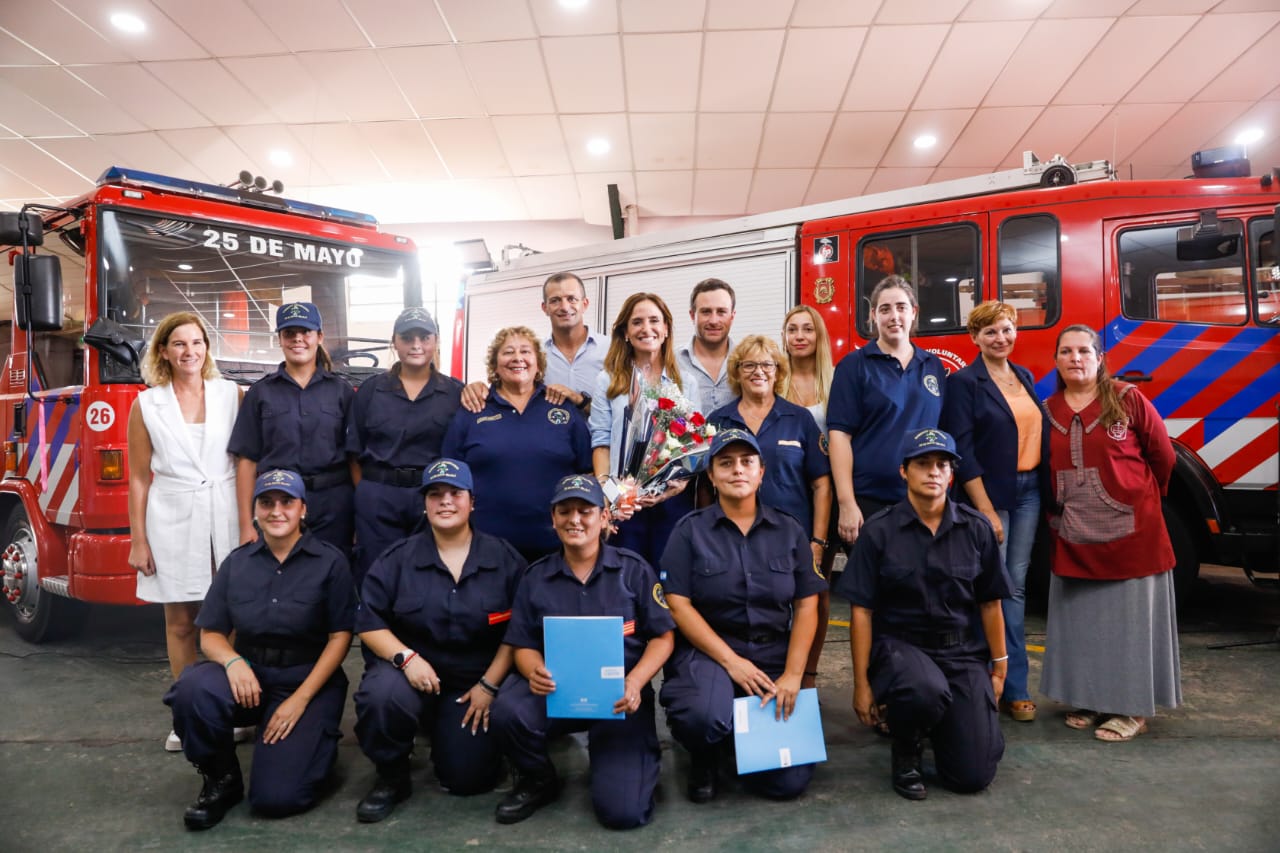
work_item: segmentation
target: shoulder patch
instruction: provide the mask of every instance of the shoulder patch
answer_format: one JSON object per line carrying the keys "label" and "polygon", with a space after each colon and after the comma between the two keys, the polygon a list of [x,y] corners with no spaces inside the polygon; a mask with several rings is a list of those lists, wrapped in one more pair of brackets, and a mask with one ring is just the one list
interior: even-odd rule
{"label": "shoulder patch", "polygon": [[654,584],[652,591],[652,596],[655,602],[665,609],[669,609],[665,596],[662,584],[659,582]]}

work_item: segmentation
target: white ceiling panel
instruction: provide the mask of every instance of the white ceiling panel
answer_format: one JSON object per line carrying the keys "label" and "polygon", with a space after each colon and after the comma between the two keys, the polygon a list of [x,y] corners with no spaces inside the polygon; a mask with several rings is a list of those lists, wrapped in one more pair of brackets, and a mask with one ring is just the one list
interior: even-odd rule
{"label": "white ceiling panel", "polygon": [[[877,27],[872,29],[865,41],[843,103],[843,110],[905,110],[910,106],[949,30],[948,26],[931,25],[904,27]],[[904,45],[911,45],[911,50],[904,50]]]}
{"label": "white ceiling panel", "polygon": [[[0,144],[0,160],[7,168],[47,194],[60,197],[73,197],[89,191],[98,173],[78,173],[72,166],[61,163],[41,145],[19,140],[2,140]],[[69,140],[51,140],[51,142],[66,142]]]}
{"label": "white ceiling panel", "polygon": [[211,59],[205,60],[148,63],[144,67],[171,91],[179,93],[199,93],[198,97],[193,95],[192,100],[197,103],[201,114],[217,125],[234,125],[268,123],[276,120],[271,111],[255,92],[246,87],[219,62]]}
{"label": "white ceiling panel", "polygon": [[487,118],[456,119],[423,121],[423,126],[433,142],[450,174],[456,178],[485,178],[510,176],[511,172],[491,121]]}
{"label": "white ceiling panel", "polygon": [[557,175],[522,177],[516,179],[517,186],[530,217],[535,219],[558,220],[576,220],[582,218],[582,206],[576,179],[572,175],[561,174]]}
{"label": "white ceiling panel", "polygon": [[419,118],[445,118],[483,115],[484,108],[472,84],[456,47],[452,45],[435,45],[386,49],[380,52],[385,65]]}
{"label": "white ceiling panel", "polygon": [[1065,155],[1069,152],[1077,149],[1081,140],[1092,131],[1111,109],[1111,105],[1096,104],[1088,105],[1050,106],[1043,111],[1032,126],[1010,150],[1000,168],[1004,169],[1022,166],[1022,151],[1033,150],[1041,160],[1046,160],[1059,153]]}
{"label": "white ceiling panel", "polygon": [[913,105],[913,109],[939,109],[951,106],[977,107],[1030,26],[1030,21],[963,23],[954,25],[922,86]]}
{"label": "white ceiling panel", "polygon": [[286,52],[286,47],[243,0],[219,0],[215,3],[204,0],[151,0],[209,52],[218,56],[247,56],[272,54]]}
{"label": "white ceiling panel", "polygon": [[750,190],[747,203],[747,213],[759,213],[799,206],[803,203],[809,183],[813,175],[814,169],[758,169],[755,173]]}
{"label": "white ceiling panel", "polygon": [[946,168],[995,170],[1008,153],[1009,140],[1021,137],[1036,119],[1041,111],[1041,107],[988,107],[975,112],[961,135],[955,139],[941,161],[941,166]]}
{"label": "white ceiling panel", "polygon": [[706,17],[704,25],[708,30],[740,30],[782,28],[786,26],[795,0],[708,0]]}
{"label": "white ceiling panel", "polygon": [[[1124,100],[1141,103],[1186,101],[1207,85],[1239,55],[1237,50],[1222,50],[1223,45],[1248,46],[1280,21],[1280,12],[1233,15],[1211,15],[1203,18],[1126,94]],[[1273,72],[1272,79],[1280,79]]]}
{"label": "white ceiling panel", "polygon": [[522,220],[529,217],[516,181],[510,178],[496,179],[482,180],[477,179],[452,181],[440,194],[440,201],[446,205],[444,215],[436,217],[436,221],[495,221]]}
{"label": "white ceiling panel", "polygon": [[[280,179],[288,186],[310,186],[334,183],[333,177],[311,155],[305,139],[295,136],[291,128],[281,125],[254,125],[224,128],[227,135],[253,165],[252,171],[265,177],[269,180]],[[292,161],[286,165],[280,165],[273,161],[271,155],[278,151],[287,152]],[[309,135],[311,125],[298,128],[301,133]]]}
{"label": "white ceiling panel", "polygon": [[1169,17],[1121,18],[1109,31],[1054,98],[1054,104],[1088,104],[1112,100],[1126,92],[1145,75],[1144,69],[1151,67],[1191,28],[1196,19],[1188,16]]}
{"label": "white ceiling panel", "polygon": [[692,155],[695,149],[696,117],[693,113],[633,114],[630,119],[630,138],[636,170],[687,170],[693,167]]}
{"label": "white ceiling panel", "polygon": [[835,120],[827,146],[822,154],[821,165],[829,167],[874,167],[879,165],[881,158],[896,134],[905,114],[893,111],[840,113]]}
{"label": "white ceiling panel", "polygon": [[1218,4],[1217,0],[1137,0],[1125,13],[1131,16],[1154,15],[1171,15],[1200,14],[1208,11]]}
{"label": "white ceiling panel", "polygon": [[233,180],[241,169],[248,169],[256,174],[266,174],[230,138],[222,128],[193,128],[162,131],[157,135],[165,142],[210,179],[220,183]]}
{"label": "white ceiling panel", "polygon": [[705,14],[706,0],[620,0],[622,30],[628,33],[701,31]]}
{"label": "white ceiling panel", "polygon": [[555,111],[538,43],[534,41],[502,42],[458,45],[464,64],[484,106],[490,115],[551,113]]}
{"label": "white ceiling panel", "polygon": [[473,43],[536,38],[537,32],[526,1],[522,0],[436,0],[448,27],[458,41]]}
{"label": "white ceiling panel", "polygon": [[549,115],[533,116],[495,116],[491,121],[513,173],[519,175],[541,175],[564,174],[572,171],[562,129],[556,117]]}
{"label": "white ceiling panel", "polygon": [[[11,170],[3,165],[0,160],[0,198],[28,200],[49,194],[43,189],[23,178],[20,172]],[[0,139],[0,153],[6,152],[12,146],[29,144],[24,142],[10,142]],[[11,204],[5,209],[14,209]]]}
{"label": "white ceiling panel", "polygon": [[[937,166],[974,114],[974,110],[914,110],[908,113],[880,163],[882,167],[901,168],[931,166]],[[921,149],[915,147],[914,140],[925,134],[935,136],[938,143],[931,148]]]}
{"label": "white ceiling panel", "polygon": [[916,168],[880,168],[875,171],[865,190],[867,194],[903,189],[920,185],[928,182],[934,169],[930,167]]}
{"label": "white ceiling panel", "polygon": [[643,171],[636,173],[635,177],[640,216],[688,216],[692,214],[693,171]]}
{"label": "white ceiling panel", "polygon": [[625,35],[622,40],[625,71],[627,106],[633,112],[693,111],[697,108],[698,86],[701,64],[702,32],[680,33]]}
{"label": "white ceiling panel", "polygon": [[[297,57],[290,55],[263,57],[236,57],[223,59],[223,64],[244,86],[255,92],[261,92],[277,120],[287,124],[303,124],[313,122],[327,122],[347,120],[346,105],[327,95]],[[270,81],[269,86],[264,87],[264,81]]]}
{"label": "white ceiling panel", "polygon": [[[629,171],[633,168],[626,114],[595,114],[591,115],[562,115],[560,119],[569,156],[575,170],[579,173]],[[610,150],[602,155],[593,155],[587,151],[588,140],[603,138],[609,142]]]}
{"label": "white ceiling panel", "polygon": [[766,120],[757,163],[759,169],[797,169],[816,163],[826,143],[834,118],[834,113],[771,113]]}
{"label": "white ceiling panel", "polygon": [[852,197],[862,194],[875,169],[827,168],[815,169],[804,203],[813,204]]}
{"label": "white ceiling panel", "polygon": [[370,148],[367,141],[353,123],[336,123],[318,124],[289,128],[295,137],[303,142],[315,162],[326,164],[332,180],[345,183],[376,183],[387,181],[390,177]]}
{"label": "white ceiling panel", "polygon": [[1015,50],[987,93],[983,103],[987,106],[1018,106],[1041,105],[1050,101],[1106,32],[1114,23],[1113,19],[1095,18],[1044,20],[1035,22]]}
{"label": "white ceiling panel", "polygon": [[971,0],[958,18],[962,21],[986,21],[1034,19],[1050,6],[1052,0]]}
{"label": "white ceiling panel", "polygon": [[1046,18],[1099,17],[1119,17],[1134,5],[1134,0],[1055,0],[1041,15]]}
{"label": "white ceiling panel", "polygon": [[1275,9],[1275,0],[1222,0],[1214,6],[1214,11],[1220,13],[1248,12],[1257,11],[1269,11]]}
{"label": "white ceiling panel", "polygon": [[0,78],[0,103],[5,105],[0,117],[0,121],[9,131],[5,134],[25,137],[37,137],[83,135],[79,129],[29,97],[19,87]]}
{"label": "white ceiling panel", "polygon": [[558,111],[567,113],[620,112],[626,109],[623,80],[620,38],[614,35],[548,39],[542,41],[544,59]]}
{"label": "white ceiling panel", "polygon": [[983,174],[988,174],[995,170],[974,168],[940,166],[932,171],[928,179],[928,183],[935,183],[957,179],[968,178]]}
{"label": "white ceiling panel", "polygon": [[448,174],[420,121],[369,123],[356,125],[357,132],[369,145],[393,181],[399,182],[433,180],[447,178]]}
{"label": "white ceiling panel", "polygon": [[[82,137],[40,140],[39,145],[49,156],[61,162],[68,169],[72,170],[92,182],[110,165],[116,165],[120,158],[105,147],[98,138],[81,136]],[[84,192],[89,189],[80,178],[68,178],[69,183],[59,185],[55,184],[54,194],[63,195]],[[138,167],[138,162],[120,163]]]}
{"label": "white ceiling panel", "polygon": [[109,165],[120,165],[167,175],[189,178],[215,183],[227,183],[237,176],[233,173],[205,174],[158,133],[143,133],[97,136],[109,158],[95,167],[96,171],[88,174],[95,178]]}
{"label": "white ceiling panel", "polygon": [[760,30],[762,31],[708,32],[705,38],[699,104],[701,110],[709,112],[737,112],[765,110],[768,105],[784,34],[784,30]]}
{"label": "white ceiling panel", "polygon": [[740,215],[745,213],[753,172],[748,169],[700,169],[695,173],[693,203],[693,215],[732,216]]}
{"label": "white ceiling panel", "polygon": [[1198,94],[1197,98],[1215,101],[1241,99],[1254,100],[1266,97],[1277,85],[1275,41],[1276,29],[1261,38],[1250,48],[1237,58]]}
{"label": "white ceiling panel", "polygon": [[[1134,151],[1133,160],[1154,164],[1189,164],[1193,151],[1231,141],[1222,137],[1220,132],[1227,128],[1244,113],[1248,105],[1238,102],[1199,102],[1185,105],[1176,113],[1149,139]],[[1197,140],[1188,146],[1185,140]]]}
{"label": "white ceiling panel", "polygon": [[178,25],[149,2],[133,2],[128,9],[146,24],[146,32],[139,34],[131,34],[120,31],[110,23],[110,15],[118,9],[114,4],[104,3],[99,0],[58,0],[58,5],[67,9],[99,33],[109,42],[135,60],[144,61],[195,59],[207,58],[209,54]]}
{"label": "white ceiling panel", "polygon": [[47,56],[62,64],[126,62],[131,59],[130,55],[115,46],[67,10],[53,2],[7,2],[4,8],[3,18],[0,23],[6,31]]}
{"label": "white ceiling panel", "polygon": [[254,12],[290,50],[295,52],[365,48],[372,45],[340,0],[247,0]]}
{"label": "white ceiling panel", "polygon": [[323,98],[341,109],[347,118],[356,121],[368,121],[399,120],[413,118],[414,114],[408,102],[394,82],[375,50],[335,51],[299,54],[298,59],[323,91]]}
{"label": "white ceiling panel", "polygon": [[453,43],[449,31],[434,4],[420,0],[344,0],[346,6],[355,17],[358,24],[374,45],[381,47],[448,44]]}
{"label": "white ceiling panel", "polygon": [[539,34],[543,36],[563,36],[609,34],[619,32],[619,21],[617,5],[612,2],[587,3],[584,7],[571,9],[564,6],[557,0],[530,0],[535,25]]}
{"label": "white ceiling panel", "polygon": [[204,126],[214,123],[187,101],[177,95],[138,64],[118,64],[114,65],[83,66],[76,69],[76,74],[108,98],[116,108],[124,110],[149,128],[160,129]]}
{"label": "white ceiling panel", "polygon": [[754,168],[759,150],[765,117],[763,113],[722,113],[704,114],[698,117],[696,151],[696,165],[698,169],[730,168]]}
{"label": "white ceiling panel", "polygon": [[827,29],[791,30],[787,37],[770,107],[773,112],[832,111],[838,109],[866,33],[866,28],[829,28]]}
{"label": "white ceiling panel", "polygon": [[1101,159],[1109,160],[1117,165],[1128,163],[1135,149],[1163,126],[1178,109],[1178,104],[1170,103],[1144,104],[1131,104],[1126,103],[1116,107],[1098,123],[1091,133],[1078,143],[1071,152],[1065,151],[1057,152],[1069,157],[1074,162]]}
{"label": "white ceiling panel", "polygon": [[583,219],[586,223],[600,225],[609,225],[612,221],[608,196],[608,185],[617,184],[622,206],[634,204],[637,199],[634,180],[630,172],[582,174],[577,176],[577,181]]}
{"label": "white ceiling panel", "polygon": [[871,24],[877,12],[882,4],[882,0],[797,0],[790,21],[791,27],[828,27],[859,26]]}
{"label": "white ceiling panel", "polygon": [[893,24],[950,23],[956,19],[969,0],[886,0],[878,12],[875,20],[876,24]]}
{"label": "white ceiling panel", "polygon": [[34,49],[23,43],[17,38],[5,32],[0,27],[0,66],[9,65],[49,65],[53,62]]}

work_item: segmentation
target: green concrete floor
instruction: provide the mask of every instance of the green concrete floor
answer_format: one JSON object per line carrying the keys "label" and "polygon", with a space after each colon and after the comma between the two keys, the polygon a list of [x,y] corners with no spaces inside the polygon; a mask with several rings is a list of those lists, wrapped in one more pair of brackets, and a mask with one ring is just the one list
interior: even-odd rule
{"label": "green concrete floor", "polygon": [[[95,608],[79,639],[35,648],[15,637],[7,608],[0,617],[0,696],[5,704],[0,731],[0,851],[211,850],[580,850],[668,848],[706,850],[1189,850],[1274,851],[1280,849],[1280,823],[1275,817],[1280,790],[1280,645],[1208,650],[1210,643],[1269,638],[1280,621],[1280,594],[1250,587],[1233,572],[1217,572],[1182,621],[1184,706],[1154,719],[1149,733],[1128,744],[1104,744],[1062,725],[1063,708],[1043,700],[1035,723],[1003,722],[1008,747],[994,785],[981,795],[959,796],[932,785],[927,802],[910,803],[893,794],[888,781],[888,744],[859,725],[849,706],[847,629],[833,625],[820,681],[829,756],[803,799],[783,805],[752,799],[731,786],[714,803],[695,807],[682,796],[686,758],[672,743],[659,714],[664,760],[657,813],[650,827],[623,833],[604,831],[592,819],[585,783],[586,751],[574,738],[558,743],[554,757],[568,784],[561,800],[518,826],[498,826],[491,817],[498,794],[456,799],[438,791],[431,779],[424,748],[415,762],[416,794],[383,824],[361,825],[354,820],[355,805],[373,780],[373,769],[354,744],[351,707],[344,718],[336,790],[307,815],[276,821],[253,818],[241,804],[218,827],[201,834],[185,832],[180,816],[199,788],[198,778],[183,758],[160,749],[170,724],[160,698],[167,686],[160,614],[153,609]],[[1029,617],[1030,643],[1043,643],[1043,616]],[[354,686],[360,671],[358,651],[345,664]],[[1033,686],[1038,682],[1039,655],[1032,654]],[[241,762],[248,768],[250,748],[240,747]]]}

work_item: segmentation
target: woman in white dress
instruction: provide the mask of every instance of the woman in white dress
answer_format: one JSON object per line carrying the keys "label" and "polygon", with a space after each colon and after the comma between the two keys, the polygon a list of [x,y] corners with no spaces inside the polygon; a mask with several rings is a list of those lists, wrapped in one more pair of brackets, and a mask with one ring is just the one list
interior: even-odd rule
{"label": "woman in white dress", "polygon": [[[130,548],[129,563],[138,573],[136,594],[139,600],[164,603],[167,654],[174,680],[196,659],[198,633],[194,621],[216,568],[239,542],[239,525],[235,491],[235,463],[226,448],[242,394],[234,383],[221,378],[208,349],[209,335],[201,319],[195,313],[181,312],[167,316],[157,325],[140,371],[150,387],[139,395],[130,412],[128,432]],[[181,750],[179,739],[171,732],[164,747],[171,752]]]}

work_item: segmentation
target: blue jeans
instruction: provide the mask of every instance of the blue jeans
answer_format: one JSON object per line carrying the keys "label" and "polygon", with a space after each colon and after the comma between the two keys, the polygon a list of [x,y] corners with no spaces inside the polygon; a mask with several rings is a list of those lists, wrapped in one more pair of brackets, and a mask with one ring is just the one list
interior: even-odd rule
{"label": "blue jeans", "polygon": [[1039,518],[1040,496],[1036,471],[1017,473],[1015,501],[1012,511],[996,510],[1006,534],[1000,549],[1012,586],[1012,596],[1002,602],[1005,625],[1007,653],[1009,657],[1003,700],[1011,702],[1031,699],[1028,688],[1028,660],[1025,645],[1025,601],[1026,579]]}

